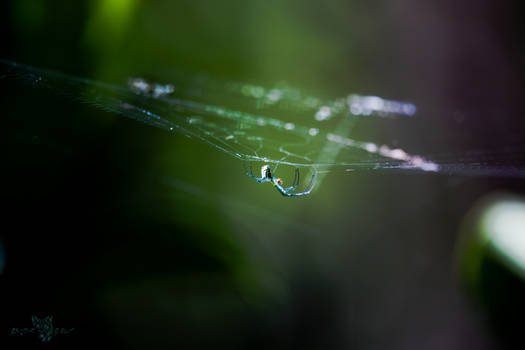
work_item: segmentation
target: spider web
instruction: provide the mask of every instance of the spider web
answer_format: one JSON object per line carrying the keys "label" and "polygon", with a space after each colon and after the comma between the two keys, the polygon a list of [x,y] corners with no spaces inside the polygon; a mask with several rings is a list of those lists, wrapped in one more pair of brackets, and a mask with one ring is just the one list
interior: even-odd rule
{"label": "spider web", "polygon": [[336,168],[352,171],[386,170],[398,169],[416,171],[471,175],[525,176],[525,169],[521,163],[499,161],[508,157],[509,152],[500,153],[494,152],[437,155],[431,159],[383,144],[353,139],[350,135],[355,123],[361,118],[413,118],[417,107],[412,103],[389,100],[374,96],[349,95],[339,99],[325,100],[304,94],[284,83],[279,83],[270,88],[238,82],[214,80],[202,75],[193,76],[178,74],[170,84],[163,85],[151,83],[141,78],[130,78],[127,86],[117,86],[54,72],[0,59],[2,70],[0,77],[4,82],[14,80],[39,88],[43,88],[109,112],[116,113],[164,130],[194,138],[243,161],[277,165],[282,164],[309,170],[320,175],[319,184],[324,174]]}

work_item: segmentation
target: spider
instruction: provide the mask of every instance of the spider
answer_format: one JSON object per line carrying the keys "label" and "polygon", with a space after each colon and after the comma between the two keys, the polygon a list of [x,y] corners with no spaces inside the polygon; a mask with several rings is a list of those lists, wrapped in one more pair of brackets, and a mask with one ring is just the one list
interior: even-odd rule
{"label": "spider", "polygon": [[[253,175],[252,166],[250,162],[249,172],[245,165],[245,171],[247,175],[256,181],[260,183],[270,182],[283,196],[291,197],[296,196],[301,196],[309,194],[313,189],[315,185],[316,173],[312,176],[312,178],[308,187],[305,191],[292,193],[296,188],[299,184],[299,170],[300,169],[296,168],[293,182],[291,186],[287,188],[283,187],[283,180],[280,178],[275,178],[272,173],[271,169],[269,165],[263,165],[261,168],[261,177],[259,178]],[[276,165],[275,170],[276,172],[277,167]]]}

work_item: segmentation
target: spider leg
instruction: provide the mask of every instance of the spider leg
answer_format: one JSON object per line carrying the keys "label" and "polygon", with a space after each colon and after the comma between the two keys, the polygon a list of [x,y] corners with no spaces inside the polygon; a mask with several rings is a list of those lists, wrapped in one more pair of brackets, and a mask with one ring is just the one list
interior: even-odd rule
{"label": "spider leg", "polygon": [[246,175],[258,182],[261,183],[267,182],[270,181],[266,178],[257,178],[257,177],[253,175],[253,170],[251,161],[249,164],[249,172],[248,169],[243,161],[243,165]]}
{"label": "spider leg", "polygon": [[301,196],[309,194],[313,189],[315,187],[316,181],[317,173],[316,170],[312,176],[312,178],[308,187],[305,191],[297,193],[290,193],[286,192],[286,194],[282,193],[283,195],[288,196]]}
{"label": "spider leg", "polygon": [[250,177],[255,180],[259,180],[253,174],[252,168],[252,164],[250,161],[249,166],[249,171],[248,168],[246,166],[245,162],[243,162],[243,165],[246,175]]}
{"label": "spider leg", "polygon": [[[242,162],[245,173],[248,176],[254,178],[254,176],[253,176],[251,171],[248,171],[248,167],[247,169],[246,164],[244,161]],[[250,170],[251,168],[251,161],[250,163]]]}
{"label": "spider leg", "polygon": [[295,190],[295,188],[299,185],[300,179],[300,173],[298,168],[296,168],[295,171],[294,179],[291,187],[286,188],[285,191],[288,192]]}
{"label": "spider leg", "polygon": [[299,184],[300,180],[300,173],[299,168],[296,168],[295,173],[294,181],[293,185],[295,189]]}
{"label": "spider leg", "polygon": [[275,166],[273,170],[273,175],[275,176],[277,169],[279,165],[279,163],[275,163]]}

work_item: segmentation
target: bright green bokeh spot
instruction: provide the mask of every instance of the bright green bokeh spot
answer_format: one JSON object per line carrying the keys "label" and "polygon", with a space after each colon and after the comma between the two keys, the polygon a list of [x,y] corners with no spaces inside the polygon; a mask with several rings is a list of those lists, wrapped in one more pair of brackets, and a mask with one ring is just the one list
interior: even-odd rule
{"label": "bright green bokeh spot", "polygon": [[87,47],[91,49],[97,61],[93,63],[97,70],[93,75],[100,80],[110,80],[119,76],[121,69],[126,69],[122,59],[122,50],[129,45],[129,33],[133,24],[134,16],[139,6],[139,0],[101,0],[93,2],[85,29],[85,35],[84,39]]}
{"label": "bright green bokeh spot", "polygon": [[525,279],[525,202],[519,198],[499,195],[492,195],[480,201],[469,213],[463,222],[462,233],[458,246],[458,255],[461,278],[470,292],[478,294],[486,274],[485,270],[488,261],[494,261],[506,268],[521,279]]}
{"label": "bright green bokeh spot", "polygon": [[498,254],[503,261],[512,269],[525,279],[525,202],[517,200],[505,200],[493,204],[486,209],[481,219],[482,236]]}
{"label": "bright green bokeh spot", "polygon": [[87,26],[87,40],[92,43],[104,43],[107,45],[121,41],[131,21],[136,8],[138,4],[138,0],[100,0],[93,4],[92,11],[92,15]]}

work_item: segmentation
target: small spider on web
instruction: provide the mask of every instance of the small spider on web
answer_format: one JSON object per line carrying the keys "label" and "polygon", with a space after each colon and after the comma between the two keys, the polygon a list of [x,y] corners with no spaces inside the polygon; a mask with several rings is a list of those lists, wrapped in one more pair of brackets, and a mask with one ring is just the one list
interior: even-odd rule
{"label": "small spider on web", "polygon": [[[325,174],[340,169],[347,171],[390,171],[395,170],[428,172],[449,175],[472,176],[525,177],[525,161],[521,144],[504,144],[499,151],[469,149],[440,154],[432,154],[430,158],[377,142],[354,139],[349,136],[355,122],[363,118],[384,118],[413,117],[416,111],[415,104],[384,99],[376,96],[364,96],[352,94],[337,99],[325,99],[303,94],[300,90],[279,84],[267,87],[238,82],[184,78],[165,84],[148,83],[143,78],[130,78],[127,86],[113,85],[0,59],[0,82],[8,87],[15,82],[35,88],[46,89],[79,102],[88,104],[106,112],[115,113],[160,129],[199,141],[242,161],[263,161],[260,177],[253,175],[252,166],[244,164],[246,174],[259,183],[269,182],[285,197],[305,196],[321,185]],[[295,167],[295,175],[290,185],[275,175],[279,163]],[[300,185],[300,167],[313,172],[310,182],[302,192],[296,190]]]}
{"label": "small spider on web", "polygon": [[243,162],[246,174],[257,182],[262,183],[270,182],[283,196],[290,197],[303,196],[308,194],[312,191],[315,186],[317,174],[317,172],[313,173],[309,186],[302,192],[292,192],[296,189],[300,182],[300,173],[298,168],[295,168],[294,177],[293,181],[292,186],[288,187],[283,186],[284,182],[281,178],[277,178],[273,175],[277,172],[278,165],[275,166],[273,174],[269,165],[266,164],[261,167],[261,175],[260,179],[253,174],[253,170],[251,162],[248,169]]}

